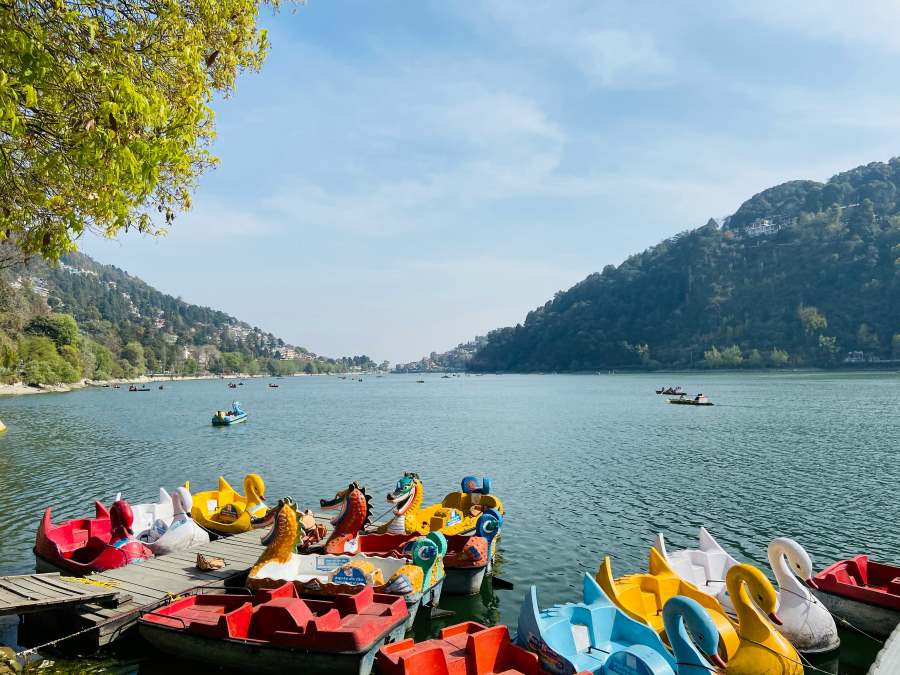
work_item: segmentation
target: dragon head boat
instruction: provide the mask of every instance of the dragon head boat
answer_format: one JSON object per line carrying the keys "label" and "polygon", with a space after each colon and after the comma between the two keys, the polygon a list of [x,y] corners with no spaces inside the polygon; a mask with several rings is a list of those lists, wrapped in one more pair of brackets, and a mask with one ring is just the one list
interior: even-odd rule
{"label": "dragon head boat", "polygon": [[387,495],[387,502],[393,505],[393,519],[378,529],[379,533],[396,534],[427,534],[431,532],[440,532],[445,535],[469,534],[475,531],[477,521],[480,515],[490,509],[501,515],[505,513],[501,500],[490,492],[490,479],[484,478],[480,484],[476,477],[468,476],[461,481],[461,491],[447,494],[440,503],[422,507],[424,499],[424,487],[418,474],[407,472],[397,483],[394,490]]}
{"label": "dragon head boat", "polygon": [[39,571],[58,571],[69,574],[82,575],[113,569],[153,557],[153,552],[146,545],[134,539],[133,523],[134,519],[131,507],[126,500],[118,500],[108,509],[99,501],[95,502],[95,517],[69,520],[56,525],[52,524],[51,507],[46,509],[37,531],[34,551]]}
{"label": "dragon head boat", "polygon": [[[333,499],[322,499],[319,504],[323,510],[341,509],[332,520],[333,529],[324,547],[324,552],[328,554],[357,554],[396,557],[406,556],[412,544],[422,535],[412,534],[364,533],[371,520],[371,498],[357,482],[352,482],[347,489],[339,491]],[[447,550],[443,560],[446,577],[442,592],[457,595],[472,595],[478,593],[485,576],[490,573],[493,561],[496,539],[502,526],[503,516],[496,509],[486,509],[477,519],[474,534],[446,535]]]}
{"label": "dragon head boat", "polygon": [[[241,495],[235,491],[223,477],[218,477],[218,489],[194,493],[192,501],[191,515],[195,522],[205,529],[218,534],[230,535],[248,531],[254,526],[254,519],[263,517],[268,510],[265,501],[265,483],[259,474],[252,473],[245,476],[243,484],[245,494]],[[189,489],[191,484],[186,483],[185,487]]]}
{"label": "dragon head boat", "polygon": [[340,593],[355,593],[370,585],[378,592],[403,596],[409,611],[408,626],[412,624],[421,605],[437,606],[444,580],[443,557],[447,550],[446,539],[438,532],[414,540],[405,557],[369,555],[364,554],[296,553],[296,543],[304,536],[295,506],[288,500],[284,500],[277,510],[271,531],[263,540],[267,547],[248,574],[247,585],[250,589],[270,588],[288,581],[293,582],[300,592],[307,595],[328,596]]}
{"label": "dragon head boat", "polygon": [[716,627],[701,607],[691,599],[678,596],[669,599],[662,611],[661,619],[670,630],[673,653],[668,650],[656,631],[645,624],[633,619],[614,604],[590,575],[584,574],[582,588],[583,602],[564,604],[541,610],[538,604],[536,587],[532,586],[521,608],[518,624],[517,644],[538,654],[540,664],[546,672],[562,675],[584,672],[598,674],[615,673],[623,675],[709,675],[720,671],[725,664],[716,652],[719,638]]}

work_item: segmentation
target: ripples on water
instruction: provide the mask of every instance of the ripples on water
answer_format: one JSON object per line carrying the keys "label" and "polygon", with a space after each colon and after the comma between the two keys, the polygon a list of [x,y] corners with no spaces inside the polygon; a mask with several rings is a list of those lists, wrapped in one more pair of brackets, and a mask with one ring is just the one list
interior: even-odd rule
{"label": "ripples on water", "polygon": [[[516,583],[516,590],[441,603],[467,617],[515,624],[521,597],[531,582],[539,585],[542,604],[578,599],[581,572],[594,572],[604,553],[612,556],[616,574],[643,570],[656,531],[664,531],[672,549],[695,545],[697,527],[703,524],[737,557],[764,564],[768,541],[784,534],[800,541],[819,565],[862,551],[886,560],[900,560],[895,460],[900,419],[897,414],[898,375],[859,374],[657,374],[653,375],[426,377],[426,385],[415,385],[415,376],[364,377],[364,383],[330,377],[283,379],[276,390],[257,379],[232,392],[222,380],[166,383],[164,390],[139,393],[111,389],[0,399],[0,415],[10,430],[0,437],[0,540],[0,574],[33,571],[32,539],[44,506],[53,505],[55,520],[89,514],[94,499],[110,500],[118,490],[134,502],[154,499],[159,485],[170,489],[189,479],[194,490],[211,488],[221,473],[237,488],[247,471],[261,472],[270,502],[285,494],[310,507],[356,478],[369,487],[377,515],[385,509],[384,495],[406,469],[420,473],[429,503],[455,488],[463,474],[489,475],[508,512],[502,544],[502,575]],[[673,407],[652,392],[667,383],[706,393],[719,405],[712,408]],[[208,421],[214,409],[226,407],[236,393],[251,416],[247,424],[221,430]]]}

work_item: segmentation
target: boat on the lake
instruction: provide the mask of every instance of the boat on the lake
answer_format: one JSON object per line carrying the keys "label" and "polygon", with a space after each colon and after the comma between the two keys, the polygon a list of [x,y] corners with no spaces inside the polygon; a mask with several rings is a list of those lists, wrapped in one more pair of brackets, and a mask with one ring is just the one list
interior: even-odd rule
{"label": "boat on the lake", "polygon": [[661,618],[666,602],[674,596],[683,596],[691,599],[703,607],[714,623],[720,635],[730,673],[751,675],[757,673],[779,673],[785,675],[803,675],[802,662],[795,648],[775,627],[782,622],[775,613],[778,597],[772,585],[762,572],[750,565],[738,564],[727,571],[725,579],[729,594],[732,599],[737,620],[728,617],[718,600],[700,591],[692,584],[678,576],[656,549],[650,548],[649,573],[627,575],[614,579],[609,556],[605,558],[598,571],[596,580],[610,599],[630,617],[656,630],[661,637],[669,641],[673,639]]}
{"label": "boat on the lake", "polygon": [[846,621],[856,628],[877,637],[885,637],[891,634],[900,621],[900,566],[872,561],[867,555],[861,554],[844,560],[840,560],[825,568],[813,577],[813,593],[834,615]]}
{"label": "boat on the lake", "polygon": [[468,476],[461,481],[461,491],[447,494],[441,502],[423,508],[424,488],[418,474],[407,472],[397,483],[394,490],[387,495],[387,500],[392,506],[393,519],[377,529],[379,533],[398,534],[426,534],[430,532],[440,532],[446,535],[474,533],[479,516],[491,509],[503,516],[504,510],[501,500],[490,492],[491,480],[484,477],[480,483],[476,477]]}
{"label": "boat on the lake", "polygon": [[664,387],[656,390],[656,395],[681,395],[684,393],[682,387],[677,386],[675,387]]}
{"label": "boat on the lake", "polygon": [[132,527],[134,517],[128,501],[118,500],[108,509],[99,501],[95,502],[95,518],[71,519],[53,526],[51,507],[46,508],[37,532],[34,550],[38,572],[57,571],[66,574],[83,575],[117,568],[154,557],[153,553],[146,545],[134,539]]}
{"label": "boat on the lake", "polygon": [[[358,554],[394,557],[404,557],[421,534],[366,534],[365,530],[371,519],[371,500],[365,489],[354,481],[347,488],[336,493],[334,499],[320,499],[320,507],[326,511],[340,509],[331,522],[333,529],[328,539],[321,548],[328,554]],[[478,593],[485,577],[491,573],[495,548],[495,540],[501,529],[503,516],[495,509],[489,509],[478,517],[474,534],[446,535],[447,549],[443,559],[446,576],[442,593],[458,595],[473,595]]]}
{"label": "boat on the lake", "polygon": [[[823,653],[839,649],[840,641],[834,619],[826,607],[811,594],[808,585],[812,582],[813,570],[812,561],[802,546],[790,538],[776,538],[768,545],[767,558],[779,587],[777,613],[782,622],[777,629],[802,653]],[[690,582],[700,590],[716,598],[728,614],[734,614],[734,609],[725,581],[728,570],[740,563],[723,549],[707,530],[700,527],[698,548],[668,551],[662,534],[658,534],[655,548],[679,576]]]}
{"label": "boat on the lake", "polygon": [[238,385],[235,383],[228,383],[228,387],[231,389],[236,389]]}
{"label": "boat on the lake", "polygon": [[715,624],[696,602],[688,598],[677,596],[668,600],[661,612],[661,621],[670,629],[672,637],[670,641],[674,654],[669,651],[655,630],[631,618],[612,602],[589,573],[583,576],[583,602],[558,605],[542,610],[538,604],[536,587],[532,586],[521,608],[516,639],[518,645],[537,653],[541,667],[548,673],[620,673],[648,675],[709,675],[725,665],[717,653],[719,637]]}
{"label": "boat on the lake", "polygon": [[376,671],[381,675],[489,675],[500,673],[504,675],[541,675],[546,672],[540,666],[537,654],[514,644],[510,636],[508,627],[502,624],[489,627],[473,621],[468,621],[441,629],[439,637],[419,642],[409,639],[385,645],[379,649],[375,662]]}
{"label": "boat on the lake", "polygon": [[134,385],[130,385],[128,389],[129,392],[148,392],[152,390],[148,387],[144,386],[138,387]]}
{"label": "boat on the lake", "polygon": [[667,403],[681,405],[704,406],[713,406],[714,404],[703,394],[701,393],[693,397],[691,397],[685,394],[680,394],[678,398],[669,398]]}
{"label": "boat on the lake", "polygon": [[270,388],[277,388],[280,386],[277,384],[273,383],[269,383],[268,386]]}
{"label": "boat on the lake", "polygon": [[232,407],[229,411],[220,410],[215,413],[212,418],[212,426],[228,426],[246,421],[248,415],[241,407],[240,403],[236,401],[232,403]]}
{"label": "boat on the lake", "polygon": [[5,432],[7,429],[6,425],[0,419],[0,433]]}
{"label": "boat on the lake", "polygon": [[408,614],[404,600],[398,596],[374,592],[373,588],[365,587],[352,594],[341,594],[324,598],[312,598],[301,595],[294,584],[286,582],[273,589],[259,590],[252,594],[209,593],[198,589],[187,596],[171,600],[165,606],[144,614],[139,620],[139,633],[152,645],[164,653],[202,663],[205,669],[212,665],[246,673],[274,673],[298,672],[314,674],[350,673],[364,675],[370,672],[378,649],[386,643],[402,639]]}
{"label": "boat on the lake", "polygon": [[[132,505],[134,520],[132,527],[135,539],[145,544],[158,556],[178,551],[191,549],[210,542],[209,534],[190,517],[192,506],[192,497],[187,487],[178,487],[171,496],[164,488],[159,487],[159,502]],[[121,493],[115,499],[121,499]]]}
{"label": "boat on the lake", "polygon": [[296,542],[303,537],[295,508],[291,502],[285,501],[275,516],[271,532],[264,539],[266,548],[248,574],[247,586],[252,589],[276,587],[287,581],[293,582],[305,594],[330,596],[337,594],[358,592],[365,587],[373,587],[376,592],[396,594],[403,597],[409,613],[407,627],[411,626],[421,606],[436,607],[439,601],[444,579],[443,558],[447,548],[446,540],[439,532],[421,537],[413,543],[405,557],[367,555],[363,554],[345,555],[308,553],[300,554],[295,552]]}
{"label": "boat on the lake", "polygon": [[[191,515],[195,522],[205,529],[218,534],[235,534],[247,531],[254,527],[254,520],[264,517],[268,510],[265,501],[265,484],[260,475],[254,473],[246,476],[243,481],[244,495],[237,493],[221,475],[218,480],[218,489],[198,492],[193,495]],[[184,487],[191,489],[188,482]]]}

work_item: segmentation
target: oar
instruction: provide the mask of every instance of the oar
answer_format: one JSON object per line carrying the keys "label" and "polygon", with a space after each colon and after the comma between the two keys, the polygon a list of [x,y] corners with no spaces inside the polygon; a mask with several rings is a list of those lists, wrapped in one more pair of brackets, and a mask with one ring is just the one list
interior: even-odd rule
{"label": "oar", "polygon": [[448,617],[455,616],[456,612],[451,610],[444,609],[436,606],[433,606],[430,611],[430,618],[433,619],[447,618]]}
{"label": "oar", "polygon": [[510,581],[504,579],[495,575],[491,575],[491,581],[493,588],[501,590],[514,590],[514,583]]}

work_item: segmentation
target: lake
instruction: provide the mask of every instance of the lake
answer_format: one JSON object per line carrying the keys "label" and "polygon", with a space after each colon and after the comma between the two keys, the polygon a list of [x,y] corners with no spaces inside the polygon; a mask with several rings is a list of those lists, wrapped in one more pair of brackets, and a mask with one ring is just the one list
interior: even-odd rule
{"label": "lake", "polygon": [[[900,375],[849,373],[661,373],[580,376],[363,376],[363,381],[319,376],[280,379],[276,390],[258,378],[233,391],[221,380],[173,382],[145,394],[109,389],[0,399],[0,417],[10,429],[0,441],[0,574],[33,572],[33,537],[44,507],[52,504],[54,520],[90,514],[94,498],[108,501],[119,491],[132,502],[154,501],[160,484],[170,490],[189,479],[194,490],[212,488],[221,473],[236,487],[251,470],[265,477],[269,504],[286,494],[310,509],[355,479],[369,487],[376,516],[388,509],[384,497],[404,471],[417,471],[424,482],[426,503],[438,501],[466,475],[489,476],[507,511],[497,574],[515,583],[515,591],[484,591],[479,598],[441,600],[457,617],[417,625],[420,636],[465,618],[514,624],[528,584],[537,584],[542,605],[579,599],[581,574],[595,571],[604,554],[611,554],[616,575],[646,570],[648,551],[657,532],[665,532],[671,548],[696,547],[697,526],[705,525],[733,555],[766,569],[766,546],[775,536],[789,536],[804,544],[817,569],[839,558],[861,552],[889,561],[900,561],[897,497]],[[864,673],[877,648],[866,640],[843,632],[840,673]],[[655,388],[675,384],[706,394],[718,405],[708,408],[667,405]],[[251,416],[246,425],[214,429],[209,422],[213,410],[226,407],[236,395]],[[167,662],[141,652],[115,656],[118,672],[160,672]],[[2,639],[13,641],[15,632],[7,628]]]}

